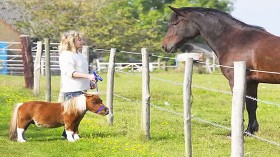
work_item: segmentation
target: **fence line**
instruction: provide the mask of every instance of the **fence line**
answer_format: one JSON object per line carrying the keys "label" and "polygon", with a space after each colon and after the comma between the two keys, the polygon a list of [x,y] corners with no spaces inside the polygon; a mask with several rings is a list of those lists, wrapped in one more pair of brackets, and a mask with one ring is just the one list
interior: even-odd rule
{"label": "fence line", "polygon": [[[208,120],[206,120],[202,118],[192,115],[192,119],[193,119],[199,122],[211,125],[215,127],[216,127],[231,131],[230,130],[232,129],[230,127],[224,126],[220,124],[212,122]],[[155,109],[169,113],[176,115],[181,116],[183,117],[183,113],[181,113],[168,109],[165,108],[155,104],[151,103],[151,107],[155,108]],[[266,142],[273,145],[280,147],[280,143],[260,137],[256,135],[251,135],[253,134],[245,133],[249,136],[264,142]],[[115,96],[124,100],[131,102],[139,103],[139,105],[141,104],[141,100],[133,100],[131,99],[118,94],[114,93],[114,97]]]}
{"label": "fence line", "polygon": [[[232,95],[232,92],[227,91],[223,90],[216,89],[200,86],[193,84],[192,83],[192,87],[205,90],[207,91],[211,91],[224,94]],[[272,102],[260,99],[254,98],[250,96],[247,96],[246,94],[246,98],[252,99],[252,100],[269,105],[274,105],[272,106],[280,107],[280,104],[275,102]],[[152,76],[151,77],[151,78],[161,81],[170,83],[178,86],[182,86],[184,84],[181,82],[177,82],[173,81],[160,78],[159,78]],[[130,72],[117,71],[119,72],[127,74],[132,74],[136,76],[141,76],[140,74],[128,73]]]}
{"label": "fence line", "polygon": [[[280,74],[280,72],[267,71],[263,70],[253,69],[247,69],[248,71],[255,72],[263,73],[274,74]],[[218,64],[212,64],[218,67],[221,67],[233,69],[235,68],[233,66],[229,66]],[[198,63],[205,64],[207,63],[200,61],[198,61],[198,62]]]}
{"label": "fence line", "polygon": [[[8,54],[6,55],[0,55],[0,57],[7,57],[7,60],[1,60],[1,61],[7,64],[4,65],[6,66],[0,65],[0,69],[7,69],[7,74],[12,74],[10,75],[17,74],[22,75],[23,73],[23,67],[24,69],[22,62],[23,64],[22,55],[20,54],[11,54],[13,55]],[[51,70],[53,74],[59,74],[60,72],[59,66],[58,63],[58,59],[59,55],[58,54],[58,50],[50,50],[51,54]],[[21,52],[22,50],[18,48],[19,49],[15,49],[7,48],[13,45],[19,45],[22,43],[20,42],[1,42],[2,43],[10,44],[5,48],[1,48],[0,50],[5,49],[6,51],[17,52]],[[34,47],[32,47],[32,57],[34,63],[36,57],[35,57],[37,49],[37,43],[33,43]],[[45,72],[44,71],[45,66],[44,65],[45,55],[42,55],[42,61],[41,72]],[[58,45],[58,43],[51,43],[52,47],[54,45]],[[45,50],[42,50],[42,52],[45,52]]]}
{"label": "fence line", "polygon": [[[192,115],[191,117],[197,121],[199,121],[203,123],[206,123],[216,127],[222,128],[227,130],[231,130],[231,128],[206,120],[203,119]],[[280,143],[270,140],[254,135],[247,133],[246,134],[261,141],[263,141],[276,146],[280,147]],[[174,114],[176,115],[183,116],[183,114],[158,106],[151,103],[150,105],[154,108],[158,109],[159,110]],[[230,92],[219,90],[209,88],[198,86],[194,87],[197,88],[198,88],[211,91],[227,94],[233,95],[232,94],[231,92]],[[151,77],[151,78],[162,81],[171,83],[173,84],[182,86],[183,84],[183,83],[171,81],[172,80],[167,80],[155,77]],[[127,101],[133,101],[133,100],[122,96],[115,93],[114,92],[114,96],[121,98]],[[126,72],[121,72],[121,73],[134,75],[135,76],[140,76],[142,75],[136,74],[134,74]],[[141,101],[135,100],[137,101],[134,101],[139,103]],[[264,103],[266,102],[262,101],[260,101]],[[257,99],[254,100],[258,101]]]}
{"label": "fence line", "polygon": [[[1,48],[0,50],[3,49],[11,51],[22,51],[19,49],[6,49],[12,45],[17,44],[17,45],[21,43],[19,42],[10,42],[0,41],[2,43],[10,44],[5,48]],[[276,74],[280,74],[280,72],[276,72],[260,70],[256,69],[247,69],[250,71],[263,73]],[[57,61],[51,61],[51,69],[52,71],[59,70],[58,65],[55,65],[59,62]],[[153,53],[151,53],[151,56],[157,57],[159,58],[174,59],[176,59],[172,57],[168,57],[156,55]],[[228,68],[234,69],[232,68],[234,67],[225,65],[217,64],[213,64],[213,66]],[[142,54],[137,52],[123,51],[118,51],[124,53],[128,53],[140,55]],[[98,51],[105,51],[109,53],[110,51],[111,50],[103,49],[97,49],[99,48],[93,50]],[[7,56],[10,57],[19,57],[22,55],[10,55],[12,56]],[[202,64],[207,65],[207,63],[201,61],[197,61],[197,62]],[[57,46],[60,44],[58,43],[50,43],[50,45],[54,45]],[[53,53],[52,53],[51,58],[58,58],[58,56],[53,56]],[[50,50],[50,52],[57,52],[59,51],[57,50]],[[32,53],[33,52],[37,50],[32,49]],[[23,73],[21,72],[12,72],[15,73]],[[174,66],[166,66],[171,68]],[[12,68],[10,69],[14,70],[17,68]],[[35,43],[34,42],[35,48],[37,43]],[[33,55],[33,58],[35,58],[35,55]],[[7,62],[12,62],[8,60],[7,60]],[[18,61],[13,60],[16,62]],[[106,65],[106,63],[103,64]],[[18,67],[20,67],[19,65]],[[44,53],[44,50],[43,51]],[[54,68],[55,67],[57,68]]]}
{"label": "fence line", "polygon": [[[229,91],[215,89],[201,86],[195,85],[193,83],[192,87],[205,90],[210,91],[221,93],[225,94],[232,95],[232,92],[227,92]],[[280,104],[275,102],[272,102],[264,100],[258,98],[254,98],[250,96],[245,95],[247,96],[245,97],[253,100],[256,101],[269,105],[273,105],[277,107],[280,107]],[[180,86],[184,84],[180,82],[176,82],[169,80],[167,80],[159,78],[152,76],[151,77],[151,78],[162,81],[174,84],[174,85],[178,85]]]}

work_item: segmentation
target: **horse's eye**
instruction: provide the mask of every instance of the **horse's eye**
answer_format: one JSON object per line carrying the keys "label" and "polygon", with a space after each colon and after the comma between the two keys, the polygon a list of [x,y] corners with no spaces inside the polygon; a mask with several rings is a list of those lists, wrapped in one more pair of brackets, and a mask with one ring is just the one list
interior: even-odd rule
{"label": "horse's eye", "polygon": [[92,101],[93,104],[96,104],[96,101]]}
{"label": "horse's eye", "polygon": [[185,19],[179,19],[174,21],[173,20],[172,25],[178,25],[180,22],[184,20]]}
{"label": "horse's eye", "polygon": [[174,25],[177,25],[180,21],[175,21],[170,24]]}

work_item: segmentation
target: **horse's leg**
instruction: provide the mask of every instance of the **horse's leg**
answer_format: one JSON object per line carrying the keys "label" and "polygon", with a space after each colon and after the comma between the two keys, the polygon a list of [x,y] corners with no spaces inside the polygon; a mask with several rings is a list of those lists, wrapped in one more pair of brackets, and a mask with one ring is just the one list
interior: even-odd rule
{"label": "horse's leg", "polygon": [[75,125],[74,129],[74,133],[73,138],[76,140],[80,139],[79,134],[78,128],[80,123],[80,121]]}
{"label": "horse's leg", "polygon": [[73,129],[69,128],[70,127],[65,126],[65,131],[67,139],[69,142],[74,142],[75,141],[73,137],[74,131],[73,133]]}
{"label": "horse's leg", "polygon": [[[249,118],[248,126],[245,132],[252,134],[257,131],[258,131],[259,125],[257,121],[256,115],[257,105],[257,101],[251,99],[246,97],[246,107],[248,114],[248,120]],[[258,83],[256,82],[247,82],[247,91],[246,95],[253,98],[257,98],[257,93]]]}
{"label": "horse's leg", "polygon": [[79,132],[79,127],[80,123],[84,117],[85,113],[81,115],[77,118],[77,122],[75,123],[74,130],[74,139],[76,140],[80,139]]}
{"label": "horse's leg", "polygon": [[17,141],[20,142],[26,142],[26,140],[24,136],[24,133],[30,124],[31,124],[32,120],[32,119],[29,118],[29,115],[26,115],[25,112],[18,111],[20,112],[18,112],[17,131]]}
{"label": "horse's leg", "polygon": [[24,131],[26,131],[22,128],[17,128],[17,141],[20,142],[26,142],[26,140],[24,138]]}
{"label": "horse's leg", "polygon": [[65,121],[65,131],[67,139],[69,142],[74,142],[75,141],[73,137],[74,133],[73,129],[74,131],[74,125],[73,121],[69,120],[70,121]]}

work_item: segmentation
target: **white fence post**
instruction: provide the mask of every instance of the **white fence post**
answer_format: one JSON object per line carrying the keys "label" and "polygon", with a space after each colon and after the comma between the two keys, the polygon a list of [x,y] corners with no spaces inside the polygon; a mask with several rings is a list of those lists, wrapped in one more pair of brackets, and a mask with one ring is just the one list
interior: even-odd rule
{"label": "white fence post", "polygon": [[113,98],[114,82],[115,65],[115,60],[116,48],[111,48],[109,62],[107,77],[107,89],[106,102],[107,106],[109,109],[109,113],[107,117],[107,120],[110,125],[113,125],[114,116],[113,111]]}
{"label": "white fence post", "polygon": [[45,69],[46,85],[46,90],[45,90],[46,92],[45,97],[46,101],[51,102],[51,76],[50,61],[50,42],[49,38],[45,38],[44,40],[45,46],[44,44],[45,48]]}
{"label": "white fence post", "polygon": [[149,54],[146,49],[147,48],[143,48],[141,49],[142,57],[142,122],[143,128],[146,138],[146,139],[150,139],[150,84],[149,67]]}
{"label": "white fence post", "polygon": [[214,52],[212,50],[212,56],[213,60],[212,65],[212,72],[215,72],[216,67],[215,63],[216,65],[216,56]]}
{"label": "white fence post", "polygon": [[101,71],[100,67],[100,63],[99,59],[96,59],[96,67],[98,68],[96,68],[99,73]]}
{"label": "white fence post", "polygon": [[244,135],[243,137],[244,123],[243,125],[244,113],[245,94],[246,84],[246,64],[243,60],[238,62],[234,62],[234,82],[233,93],[232,104],[231,125],[231,157],[244,157]]}
{"label": "white fence post", "polygon": [[193,60],[192,58],[188,58],[185,63],[185,72],[184,77],[183,94],[184,112],[184,129],[185,145],[186,157],[191,157],[192,155],[192,147],[191,128],[191,85],[192,81],[193,65]]}
{"label": "white fence post", "polygon": [[41,61],[42,51],[42,41],[38,41],[37,44],[36,56],[34,64],[34,83],[33,94],[34,96],[38,96],[39,95],[40,87],[40,72],[41,64],[40,66]]}

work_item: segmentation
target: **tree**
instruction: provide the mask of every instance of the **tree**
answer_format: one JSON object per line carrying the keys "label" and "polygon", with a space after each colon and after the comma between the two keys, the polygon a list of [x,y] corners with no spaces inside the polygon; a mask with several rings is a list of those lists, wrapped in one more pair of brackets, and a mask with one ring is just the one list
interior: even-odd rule
{"label": "tree", "polygon": [[25,8],[26,12],[22,13],[25,15],[25,20],[18,23],[18,27],[25,28],[28,32],[30,34],[41,39],[47,37],[59,42],[60,34],[71,29],[76,29],[84,32],[84,36],[87,40],[87,44],[95,48],[103,48],[107,49],[114,47],[121,50],[132,51],[138,51],[143,47],[147,47],[152,52],[162,52],[161,47],[161,40],[165,34],[167,27],[167,22],[171,11],[167,6],[179,7],[188,6],[198,6],[215,8],[229,12],[232,10],[232,2],[229,0],[97,0],[94,1],[90,0],[50,0],[46,1],[42,0],[37,0],[23,1],[17,0],[19,5]]}

